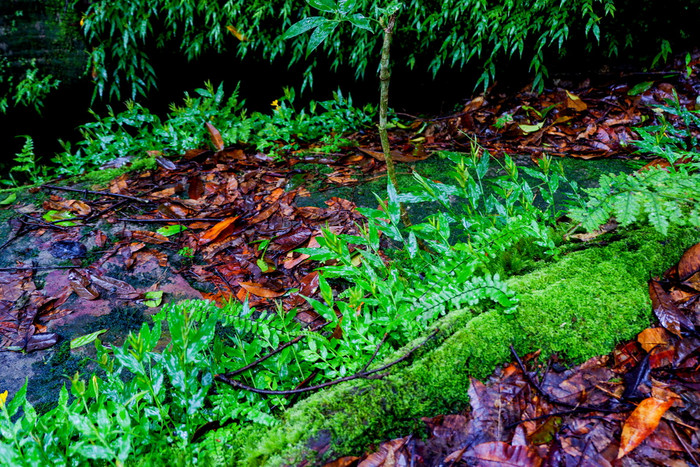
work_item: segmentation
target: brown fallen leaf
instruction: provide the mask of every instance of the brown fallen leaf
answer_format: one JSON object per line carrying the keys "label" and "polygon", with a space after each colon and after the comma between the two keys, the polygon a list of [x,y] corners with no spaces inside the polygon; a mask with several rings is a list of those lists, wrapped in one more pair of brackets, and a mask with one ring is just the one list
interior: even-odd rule
{"label": "brown fallen leaf", "polygon": [[664,414],[673,404],[674,399],[664,400],[653,397],[649,397],[641,402],[628,418],[623,426],[619,451],[616,459],[620,459],[635,449],[640,444],[655,430]]}
{"label": "brown fallen leaf", "polygon": [[284,295],[285,292],[276,292],[272,290],[268,289],[264,287],[260,284],[252,282],[239,282],[239,285],[248,292],[252,294],[260,297],[269,298],[275,298]]}
{"label": "brown fallen leaf", "polygon": [[694,324],[671,299],[669,294],[665,291],[659,282],[655,280],[649,280],[649,294],[652,301],[653,310],[663,327],[677,336],[681,337],[681,328],[685,328],[689,330],[694,330]]}
{"label": "brown fallen leaf", "polygon": [[69,273],[69,280],[70,286],[76,293],[79,297],[88,300],[94,300],[99,298],[100,294],[93,286],[88,275],[72,268]]}
{"label": "brown fallen leaf", "polygon": [[680,280],[683,281],[687,280],[692,276],[700,271],[700,243],[698,243],[685,251],[678,263],[678,275]]}
{"label": "brown fallen leaf", "polygon": [[370,455],[357,466],[360,467],[391,467],[399,465],[408,465],[407,462],[406,455],[401,452],[406,443],[410,440],[411,436],[396,439],[380,444],[380,450]]}
{"label": "brown fallen leaf", "polygon": [[220,151],[224,149],[225,145],[222,138],[220,133],[210,122],[206,122],[206,127],[210,135],[211,142],[216,150]]}
{"label": "brown fallen leaf", "polygon": [[669,343],[670,336],[665,328],[659,327],[648,328],[639,333],[637,339],[645,351],[649,352],[658,345],[664,345]]}
{"label": "brown fallen leaf", "polygon": [[[396,150],[392,150],[390,153],[394,162],[412,162],[419,161],[427,159],[429,155],[420,149],[416,151],[416,155],[409,154]],[[385,161],[384,153],[371,150],[360,147],[356,148],[366,154],[380,161]]]}
{"label": "brown fallen leaf", "polygon": [[539,467],[542,463],[542,459],[538,456],[526,446],[512,446],[506,443],[498,441],[493,441],[479,444],[464,454],[464,458],[474,458],[478,460],[478,466],[491,466],[495,467],[500,466],[507,465],[523,467]]}
{"label": "brown fallen leaf", "polygon": [[222,237],[228,236],[234,229],[234,225],[235,221],[240,217],[238,216],[234,216],[223,220],[219,222],[209,229],[202,234],[199,241],[199,246],[218,240]]}

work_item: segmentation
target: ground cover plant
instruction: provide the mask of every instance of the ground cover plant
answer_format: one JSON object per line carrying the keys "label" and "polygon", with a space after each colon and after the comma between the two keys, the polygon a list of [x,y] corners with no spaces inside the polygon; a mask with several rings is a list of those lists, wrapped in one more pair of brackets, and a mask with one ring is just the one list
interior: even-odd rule
{"label": "ground cover plant", "polygon": [[[485,376],[508,357],[507,342],[519,353],[537,346],[571,364],[606,351],[623,338],[632,336],[649,323],[644,286],[650,271],[661,273],[669,259],[697,240],[697,225],[682,214],[697,212],[697,162],[686,159],[698,134],[696,117],[676,95],[664,117],[684,139],[682,145],[655,128],[640,132],[639,148],[661,145],[669,150],[651,151],[668,170],[654,169],[604,180],[606,191],[581,191],[561,164],[548,155],[533,153],[530,167],[507,155],[500,160],[472,139],[458,147],[469,124],[477,141],[484,127],[490,132],[490,145],[503,150],[507,131],[520,131],[517,144],[529,147],[537,141],[558,141],[558,150],[593,142],[612,127],[632,132],[631,125],[576,124],[600,117],[585,98],[561,89],[556,103],[532,96],[498,128],[499,115],[484,102],[471,102],[462,114],[450,117],[448,129],[431,128],[422,119],[390,136],[411,165],[405,191],[399,194],[380,172],[380,195],[362,209],[347,200],[329,196],[321,206],[296,203],[311,194],[292,180],[318,175],[298,168],[303,162],[329,166],[322,187],[356,185],[360,176],[374,177],[383,167],[376,153],[376,135],[354,135],[355,146],[336,160],[275,141],[272,155],[227,133],[227,126],[200,120],[198,144],[210,137],[212,149],[193,149],[136,173],[124,174],[95,188],[48,184],[40,189],[49,194],[39,208],[20,198],[10,234],[0,248],[2,254],[2,347],[14,351],[36,351],[56,345],[61,327],[52,325],[83,304],[103,299],[132,302],[145,309],[158,309],[164,295],[163,270],[190,278],[206,300],[171,302],[122,342],[113,341],[105,328],[70,337],[74,350],[95,341],[95,372],[71,375],[70,388],[59,389],[57,404],[36,410],[26,397],[32,385],[1,401],[2,462],[13,464],[114,462],[157,463],[175,459],[183,463],[284,462],[296,456],[342,454],[341,449],[363,450],[368,442],[410,427],[432,407],[442,410],[466,405],[469,375]],[[613,239],[593,237],[596,247],[577,252],[564,238],[574,225],[564,215],[594,227],[609,214],[642,232],[617,231]],[[665,197],[661,214],[640,215],[633,201],[657,193],[657,178],[679,184],[684,190]],[[453,173],[421,173],[415,138],[446,150],[425,160],[442,158]],[[672,332],[691,327],[657,287],[653,288],[664,322]],[[211,86],[188,112],[197,115],[218,92]],[[401,201],[415,218],[412,227],[400,223]],[[677,272],[685,282],[694,274],[692,257]],[[32,262],[17,263],[30,249],[38,253]],[[425,202],[438,207],[426,216],[418,210]],[[627,116],[647,115],[641,110],[621,109]],[[333,386],[338,387],[304,399],[307,393]],[[650,96],[667,87],[651,83]],[[126,115],[108,117],[132,125]],[[627,205],[615,201],[619,193],[626,194]],[[407,393],[426,395],[419,404]],[[38,277],[43,267],[51,269],[51,276]],[[451,137],[435,141],[441,131]],[[23,236],[36,242],[20,245]],[[69,262],[56,268],[56,258]]]}

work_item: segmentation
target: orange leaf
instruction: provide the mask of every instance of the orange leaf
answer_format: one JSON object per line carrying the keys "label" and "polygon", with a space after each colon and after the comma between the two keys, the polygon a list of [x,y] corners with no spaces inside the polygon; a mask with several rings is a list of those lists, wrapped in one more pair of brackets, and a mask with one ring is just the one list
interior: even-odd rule
{"label": "orange leaf", "polygon": [[244,288],[248,292],[259,297],[270,298],[275,298],[285,294],[285,292],[276,292],[272,290],[266,288],[259,284],[251,282],[239,282],[239,285]]}
{"label": "orange leaf", "polygon": [[199,244],[203,245],[218,239],[218,238],[228,234],[233,230],[233,225],[235,221],[239,218],[239,216],[235,216],[223,220],[219,222],[205,232],[200,238]]}
{"label": "orange leaf", "polygon": [[217,151],[221,151],[225,147],[223,140],[219,131],[210,123],[206,121],[206,127],[210,135],[210,138],[214,147]]}
{"label": "orange leaf", "polygon": [[637,338],[638,342],[642,345],[643,349],[647,352],[651,351],[651,349],[658,345],[668,344],[669,334],[664,328],[660,327],[654,328],[648,328],[643,331],[639,334]]}
{"label": "orange leaf", "polygon": [[244,42],[248,42],[248,40],[246,36],[245,36],[241,33],[234,27],[230,25],[226,25],[226,29],[234,35],[239,41]]}
{"label": "orange leaf", "polygon": [[623,427],[621,438],[620,446],[617,458],[618,460],[633,450],[647,438],[657,427],[663,415],[673,404],[674,400],[670,399],[665,401],[659,399],[655,397],[651,397],[642,401],[632,413],[626,421]]}

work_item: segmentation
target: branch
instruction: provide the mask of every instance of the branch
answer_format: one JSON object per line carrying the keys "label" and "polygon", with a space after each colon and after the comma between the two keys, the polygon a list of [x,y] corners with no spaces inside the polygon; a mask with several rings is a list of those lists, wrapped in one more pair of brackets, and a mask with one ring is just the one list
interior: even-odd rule
{"label": "branch", "polygon": [[295,394],[314,391],[322,388],[357,379],[370,379],[374,375],[408,359],[417,349],[423,346],[430,340],[437,335],[438,331],[437,329],[422,342],[411,349],[403,356],[383,366],[373,370],[360,372],[349,376],[330,381],[317,385],[298,389],[277,391],[273,390],[264,390],[248,386],[236,380],[232,380],[223,375],[216,375],[214,379],[228,384],[237,389],[241,389],[260,394],[273,395],[284,395]]}
{"label": "branch", "polygon": [[44,189],[48,189],[71,192],[84,193],[85,195],[90,194],[101,196],[114,197],[128,199],[137,202],[149,204],[154,202],[152,201],[126,195],[117,194],[108,192],[99,192],[73,188],[63,187],[52,185],[45,185],[40,186]]}
{"label": "branch", "polygon": [[[287,342],[279,345],[276,349],[261,357],[247,365],[239,369],[216,376],[222,376],[228,378],[240,374],[266,360],[280,352],[286,348],[297,343],[305,337],[306,337],[306,334],[302,334]],[[331,322],[327,322],[319,325],[310,330],[311,332],[315,332],[321,329]],[[217,273],[219,272],[215,270]]]}
{"label": "branch", "polygon": [[118,221],[139,223],[137,222],[150,223],[183,223],[206,222],[220,222],[225,219],[217,218],[184,218],[162,219],[151,219],[129,218],[117,218]]}

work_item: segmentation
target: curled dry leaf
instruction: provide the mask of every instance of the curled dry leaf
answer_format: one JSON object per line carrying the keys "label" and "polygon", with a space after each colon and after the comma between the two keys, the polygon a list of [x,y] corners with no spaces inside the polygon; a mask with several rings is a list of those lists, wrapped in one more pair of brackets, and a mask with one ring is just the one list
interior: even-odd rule
{"label": "curled dry leaf", "polygon": [[642,401],[625,422],[622,432],[620,446],[618,453],[617,459],[620,459],[635,449],[640,444],[655,430],[664,414],[673,404],[674,399],[662,400],[655,397],[651,397]]}

